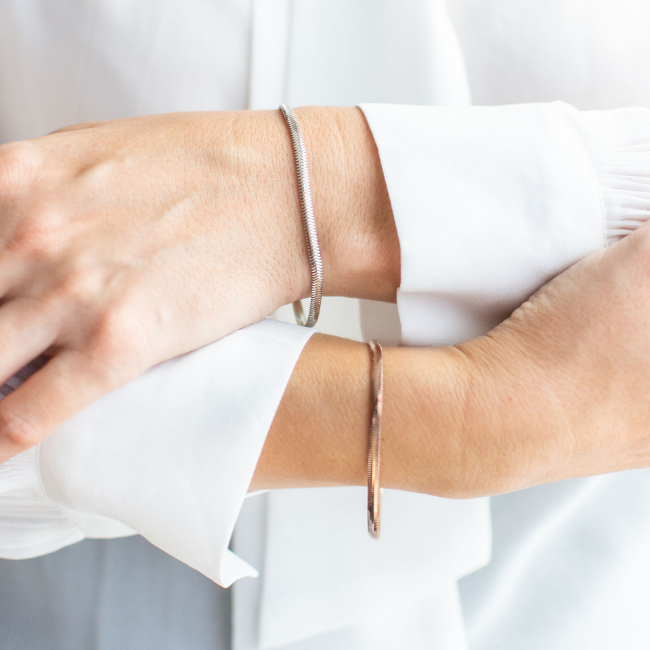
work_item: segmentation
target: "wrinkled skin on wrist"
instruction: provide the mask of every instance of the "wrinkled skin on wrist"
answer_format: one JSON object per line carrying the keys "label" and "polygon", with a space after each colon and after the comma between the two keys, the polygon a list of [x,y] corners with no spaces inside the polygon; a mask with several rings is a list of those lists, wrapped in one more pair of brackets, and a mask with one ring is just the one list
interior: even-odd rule
{"label": "wrinkled skin on wrist", "polygon": [[[279,111],[242,111],[227,113],[180,113],[74,126],[44,137],[0,147],[0,367],[0,383],[42,352],[52,355],[50,362],[0,405],[0,461],[34,444],[90,402],[161,361],[195,349],[272,314],[279,307],[310,293],[310,273],[300,214],[295,165],[288,131]],[[376,191],[383,183],[378,156],[363,117],[358,109],[316,109],[299,109],[313,165],[317,221],[322,229],[327,292],[356,292],[356,276],[344,265],[351,260],[363,268],[363,259],[336,234],[340,228],[363,250],[372,250],[375,216],[393,223],[386,192]],[[391,299],[399,282],[399,252],[389,282],[380,287],[384,294],[360,286],[359,293]],[[386,203],[381,211],[376,200],[367,200],[372,191]],[[346,165],[346,147],[358,153]],[[399,250],[395,233],[389,247]],[[330,144],[319,148],[320,137]],[[338,198],[328,202],[328,192]],[[350,226],[340,222],[349,216]]]}
{"label": "wrinkled skin on wrist", "polygon": [[650,227],[646,225],[614,246],[590,255],[551,281],[488,335],[456,346],[462,352],[466,386],[463,430],[459,434],[465,449],[475,450],[457,461],[457,478],[451,491],[463,496],[500,493],[551,481],[650,466]]}
{"label": "wrinkled skin on wrist", "polygon": [[[384,397],[382,431],[381,485],[385,487],[455,498],[468,498],[499,494],[547,482],[650,466],[650,223],[612,247],[593,254],[553,279],[489,334],[446,348],[384,348]],[[370,356],[364,344],[316,335],[307,345],[297,365],[272,426],[251,485],[251,489],[367,484],[367,441],[370,422]]]}

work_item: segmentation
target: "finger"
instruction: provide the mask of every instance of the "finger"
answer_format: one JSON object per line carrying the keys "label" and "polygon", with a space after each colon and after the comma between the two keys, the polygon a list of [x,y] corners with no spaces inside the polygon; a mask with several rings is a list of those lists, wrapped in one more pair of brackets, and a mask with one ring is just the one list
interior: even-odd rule
{"label": "finger", "polygon": [[2,384],[30,361],[38,356],[52,345],[57,336],[59,328],[59,320],[53,313],[52,307],[34,299],[17,299],[7,303],[0,308],[0,384]]}
{"label": "finger", "polygon": [[18,288],[24,280],[29,270],[29,264],[11,251],[7,250],[4,243],[0,235],[0,299],[3,299]]}
{"label": "finger", "polygon": [[14,392],[0,402],[0,463],[18,453],[38,444],[50,434],[54,429],[105,393],[117,387],[116,375],[109,372],[107,368],[78,351],[70,350],[63,350]]}

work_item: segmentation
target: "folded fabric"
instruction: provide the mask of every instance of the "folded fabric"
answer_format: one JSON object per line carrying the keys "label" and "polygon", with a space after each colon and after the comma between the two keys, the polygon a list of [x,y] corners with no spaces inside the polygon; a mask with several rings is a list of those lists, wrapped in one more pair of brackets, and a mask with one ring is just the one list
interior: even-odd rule
{"label": "folded fabric", "polygon": [[[400,241],[402,282],[397,297],[402,344],[421,346],[448,344],[488,332],[545,282],[571,264],[613,240],[632,214],[639,224],[650,216],[646,197],[650,197],[650,111],[645,109],[581,112],[564,103],[488,107],[457,107],[360,104],[378,147]],[[394,611],[411,597],[418,597],[475,570],[490,560],[491,538],[488,500],[452,501],[400,492],[386,494],[385,540],[373,547],[359,523],[364,491],[352,488],[271,491],[265,516],[245,517],[238,526],[234,549],[263,570],[263,581],[246,581],[235,588],[235,646],[239,649],[282,647],[309,638],[358,624],[378,611]],[[362,325],[366,336],[395,342],[394,331],[385,334],[391,311],[373,308]],[[247,553],[246,547],[259,538],[264,538],[263,554]],[[444,613],[431,614],[433,620],[450,620],[447,613],[459,605],[450,600]],[[336,530],[336,538],[321,533],[323,529]],[[250,639],[250,629],[257,630],[256,642]]]}
{"label": "folded fabric", "polygon": [[[254,569],[227,549],[231,535],[272,420],[297,359],[314,330],[268,320],[252,326],[194,352],[158,365],[129,384],[101,398],[60,428],[42,444],[0,465],[0,557],[19,559],[47,553],[87,537],[116,537],[138,532],[154,544],[226,587],[240,577],[258,575]],[[4,387],[5,394],[38,368],[39,361],[23,370]]]}
{"label": "folded fabric", "polygon": [[[405,343],[429,345],[462,338],[464,323],[482,333],[543,281],[583,255],[627,233],[648,217],[650,112],[643,109],[580,113],[564,104],[513,107],[457,109],[363,105],[378,144],[398,228],[403,260],[400,311]],[[0,465],[0,556],[19,559],[50,552],[86,537],[114,537],[139,532],[155,544],[223,585],[256,571],[228,550],[231,534],[271,422],[295,364],[312,330],[266,320],[195,352],[163,364],[102,399],[72,419],[41,446]],[[39,360],[10,380],[0,392],[6,394],[39,366]],[[470,519],[488,531],[484,509],[477,506]],[[485,562],[488,534],[478,552],[466,556]],[[452,320],[440,305],[441,299],[458,310]],[[440,161],[438,176],[450,182],[426,183]],[[273,495],[278,504],[299,494]],[[416,166],[419,156],[430,162]],[[506,151],[497,161],[495,152]],[[341,514],[340,503],[332,511]]]}

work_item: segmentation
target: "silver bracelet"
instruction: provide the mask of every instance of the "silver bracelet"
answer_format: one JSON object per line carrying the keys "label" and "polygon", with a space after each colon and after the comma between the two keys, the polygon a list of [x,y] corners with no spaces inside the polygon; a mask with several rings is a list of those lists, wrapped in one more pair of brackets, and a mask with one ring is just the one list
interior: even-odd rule
{"label": "silver bracelet", "polygon": [[367,509],[368,531],[370,536],[374,539],[379,540],[380,536],[381,501],[381,491],[379,479],[380,469],[380,457],[381,427],[383,404],[383,351],[380,342],[372,339],[368,344],[371,354],[371,419],[368,443],[368,492]]}
{"label": "silver bracelet", "polygon": [[310,262],[312,283],[309,316],[305,318],[301,300],[296,300],[293,304],[294,313],[298,324],[302,326],[313,327],[316,323],[319,316],[323,287],[323,269],[314,216],[305,143],[296,117],[292,109],[283,104],[280,109],[286,121],[291,135],[295,157],[298,180],[298,185],[302,215],[303,225],[307,243],[307,249]]}

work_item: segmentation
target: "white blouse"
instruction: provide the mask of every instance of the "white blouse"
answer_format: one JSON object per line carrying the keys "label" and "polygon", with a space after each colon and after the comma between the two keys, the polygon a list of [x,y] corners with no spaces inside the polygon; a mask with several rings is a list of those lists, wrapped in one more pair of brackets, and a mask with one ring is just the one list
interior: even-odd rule
{"label": "white blouse", "polygon": [[[612,511],[634,503],[641,512],[649,493],[620,486],[622,474],[561,484],[549,492],[523,491],[503,512],[522,526],[494,539],[498,572],[480,571],[462,584],[463,624],[457,581],[490,561],[490,518],[487,499],[456,501],[390,491],[385,495],[384,538],[378,546],[365,538],[362,490],[351,488],[278,491],[244,501],[249,481],[282,392],[310,332],[268,320],[157,368],[88,407],[39,447],[0,466],[0,553],[5,557],[26,557],[48,552],[85,537],[125,535],[135,531],[225,586],[260,569],[261,580],[236,583],[233,646],[237,649],[290,647],[294,650],[382,648],[576,648],[587,624],[594,628],[588,647],[609,649],[614,633],[622,648],[646,647],[650,631],[593,613],[614,606],[622,557],[650,536],[650,515],[607,528],[592,499]],[[248,16],[240,12],[230,27],[221,18],[246,9],[247,3],[167,3],[165,12],[148,3],[0,1],[0,133],[3,140],[33,136],[70,122],[172,110],[238,108],[247,64],[249,107],[275,107],[278,103],[361,104],[379,148],[400,238],[403,278],[397,301],[404,345],[446,344],[487,331],[547,279],[586,254],[612,242],[647,218],[650,171],[650,112],[644,108],[582,114],[565,104],[468,108],[469,90],[461,49],[440,1],[404,0],[394,2],[271,0],[252,2],[250,50],[241,50]],[[538,626],[539,616],[555,607],[557,577],[583,558],[582,536],[607,532],[609,545],[597,543],[590,551],[603,576],[596,590],[572,581],[572,599],[564,606],[568,624]],[[638,563],[627,601],[649,606],[650,567]],[[496,15],[520,15],[523,25],[541,25],[531,2],[526,12],[505,1],[486,3]],[[465,53],[470,52],[462,35],[480,32],[459,3],[451,3]],[[365,334],[395,336],[372,318],[382,307],[363,305]],[[221,23],[224,52],[235,51],[231,76],[227,54],[205,58]],[[478,55],[467,59],[470,81],[483,64]],[[233,554],[227,548],[238,518]],[[580,3],[564,3],[568,16]],[[639,13],[643,3],[627,0]]]}

